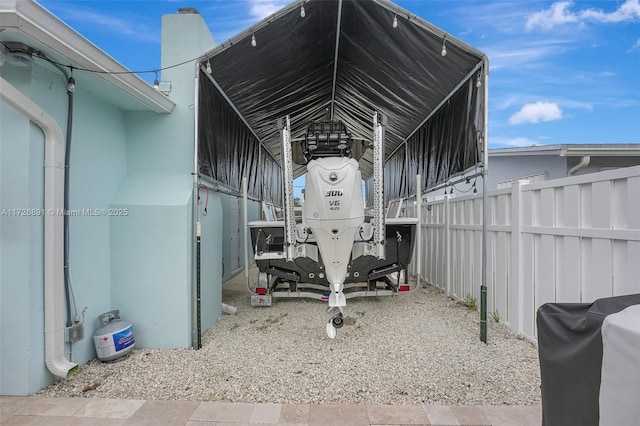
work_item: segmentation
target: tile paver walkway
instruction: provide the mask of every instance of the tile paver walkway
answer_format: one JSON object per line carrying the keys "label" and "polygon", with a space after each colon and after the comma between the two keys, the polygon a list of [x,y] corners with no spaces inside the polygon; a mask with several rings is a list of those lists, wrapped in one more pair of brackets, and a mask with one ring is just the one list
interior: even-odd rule
{"label": "tile paver walkway", "polygon": [[326,426],[431,425],[489,425],[496,426],[519,425],[541,425],[541,406],[451,406],[405,405],[325,404],[266,404],[184,401],[152,401],[117,399],[81,398],[57,398],[0,396],[0,425],[16,425],[113,426],[117,425],[144,426],[236,426],[249,425]]}

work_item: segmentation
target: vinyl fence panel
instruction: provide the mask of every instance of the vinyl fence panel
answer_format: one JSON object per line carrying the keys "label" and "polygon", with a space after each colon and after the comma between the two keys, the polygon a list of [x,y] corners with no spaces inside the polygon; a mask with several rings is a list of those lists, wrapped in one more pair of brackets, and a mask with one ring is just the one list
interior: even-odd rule
{"label": "vinyl fence panel", "polygon": [[[603,297],[640,293],[640,166],[534,183],[517,182],[511,187],[488,193],[487,240],[487,282],[488,292],[487,309],[490,318],[497,317],[515,332],[536,341],[535,315],[538,307],[547,302],[590,302]],[[454,299],[463,300],[467,297],[480,298],[481,273],[482,203],[481,193],[470,196],[456,197],[446,194],[443,199],[422,203],[422,270],[418,271],[421,279],[437,287]]]}

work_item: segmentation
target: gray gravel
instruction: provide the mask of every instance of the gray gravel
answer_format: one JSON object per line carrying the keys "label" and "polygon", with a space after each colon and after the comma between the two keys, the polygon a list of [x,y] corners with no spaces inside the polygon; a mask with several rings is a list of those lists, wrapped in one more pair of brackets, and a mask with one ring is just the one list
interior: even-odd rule
{"label": "gray gravel", "polygon": [[466,405],[540,404],[540,381],[537,349],[533,344],[512,334],[501,324],[489,323],[489,342],[485,345],[479,341],[479,314],[457,304],[432,287],[426,286],[412,292],[390,297],[348,299],[346,324],[333,341],[326,336],[326,302],[314,300],[278,299],[272,307],[252,308],[247,292],[227,292],[224,302],[238,307],[235,316],[225,315],[205,333],[202,350],[182,349],[137,349],[122,361],[106,363],[95,360],[83,366],[74,378],[58,382],[41,391],[38,395],[141,399],[225,400],[234,402],[407,404]]}

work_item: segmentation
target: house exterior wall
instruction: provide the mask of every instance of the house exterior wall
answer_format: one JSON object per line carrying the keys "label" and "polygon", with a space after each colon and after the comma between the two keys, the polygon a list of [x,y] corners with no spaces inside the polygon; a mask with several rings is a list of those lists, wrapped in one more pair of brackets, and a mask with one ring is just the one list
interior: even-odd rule
{"label": "house exterior wall", "polygon": [[546,172],[546,180],[562,178],[567,176],[567,158],[548,155],[528,155],[526,156],[503,156],[505,157],[490,156],[489,163],[488,190],[496,189],[498,183],[507,180],[515,179],[542,172]]}
{"label": "house exterior wall", "polygon": [[[42,283],[43,267],[43,218],[37,216],[33,217],[9,216],[4,213],[0,219],[0,317],[0,394],[27,394],[33,389],[46,385],[46,368],[44,364],[44,341],[42,333],[44,318]],[[0,172],[1,210],[17,208],[38,209],[43,208],[44,150],[44,136],[41,130],[5,103],[0,102],[0,115],[2,122],[0,130]],[[3,69],[3,77],[22,90],[29,89],[28,73],[15,73],[9,69]],[[36,356],[38,352],[43,353],[39,361]]]}
{"label": "house exterior wall", "polygon": [[243,226],[242,222],[243,218],[242,213],[242,200],[234,195],[222,194],[221,197],[223,211],[226,213],[223,216],[223,233],[222,238],[224,242],[222,248],[223,280],[227,280],[231,278],[235,272],[243,263],[243,253],[241,245],[242,239],[242,235],[239,230]]}
{"label": "house exterior wall", "polygon": [[[230,279],[239,272],[239,268],[244,268],[244,210],[242,198],[231,194],[220,194],[223,212],[222,255],[222,278],[223,282]],[[248,203],[248,221],[260,220],[260,202],[250,200]],[[253,249],[249,240],[249,264],[253,263]]]}
{"label": "house exterior wall", "polygon": [[[78,317],[86,306],[84,338],[71,346],[66,343],[66,356],[80,365],[95,357],[92,334],[98,328],[97,315],[118,308],[122,318],[132,322],[138,347],[189,347],[194,337],[192,323],[192,279],[194,236],[193,210],[194,102],[194,63],[165,71],[161,79],[171,83],[170,97],[177,106],[172,114],[124,111],[77,83],[75,98],[70,176],[70,211],[78,213],[70,217],[70,268]],[[2,336],[0,351],[0,395],[30,395],[58,379],[46,369],[44,347],[43,216],[13,216],[7,214],[0,217],[0,329]],[[0,106],[0,167],[1,209],[42,209],[44,202],[44,136],[41,130],[3,102]],[[222,256],[222,195],[211,192],[204,215],[204,204],[198,204],[197,220],[202,224],[201,264],[202,332],[221,316]],[[28,68],[6,63],[2,66],[2,76],[44,109],[65,129],[67,117],[66,77],[42,61],[37,60]],[[200,15],[170,15],[163,25],[163,64],[170,65],[197,56],[215,44]],[[121,215],[91,216],[81,212],[101,208],[119,211]]]}
{"label": "house exterior wall", "polygon": [[[169,98],[177,105],[171,114],[164,116],[147,113],[130,113],[126,119],[127,139],[127,173],[113,202],[114,207],[129,209],[130,214],[126,221],[112,221],[111,252],[114,258],[110,268],[114,277],[111,292],[114,307],[126,311],[128,320],[133,321],[137,345],[144,347],[188,347],[192,344],[193,256],[193,179],[195,120],[194,98],[195,82],[195,63],[190,62],[164,71],[158,78],[170,86]],[[201,16],[197,14],[175,14],[162,16],[162,66],[168,66],[194,58],[214,46],[215,42]],[[220,317],[221,311],[221,296],[221,261],[221,247],[222,211],[219,195],[212,192],[210,196],[201,256],[210,260],[212,266],[201,270],[201,280],[208,283],[211,296],[203,305],[203,330]]]}
{"label": "house exterior wall", "polygon": [[209,201],[206,203],[206,193],[201,191],[202,203],[198,204],[198,219],[201,225],[201,256],[200,263],[201,313],[202,332],[206,331],[210,326],[219,320],[222,313],[222,248],[224,243],[223,236],[223,223],[221,219],[222,211],[221,194],[209,192]]}
{"label": "house exterior wall", "polygon": [[[79,85],[74,95],[74,110],[72,150],[70,160],[70,211],[79,213],[69,217],[70,237],[70,272],[78,314],[86,306],[84,339],[66,347],[67,356],[77,363],[84,363],[96,355],[91,335],[97,326],[96,316],[111,309],[110,290],[110,218],[105,216],[90,216],[82,214],[83,209],[107,208],[126,170],[126,143],[123,112],[97,98]],[[45,367],[44,338],[43,246],[44,220],[42,215],[29,217],[4,215],[0,219],[0,332],[2,336],[0,351],[0,395],[30,395],[56,379]],[[44,205],[44,135],[40,129],[3,102],[0,106],[0,143],[1,209],[42,209]],[[66,79],[56,70],[36,61],[27,68],[5,63],[2,68],[3,77],[51,115],[66,133],[67,108]]]}

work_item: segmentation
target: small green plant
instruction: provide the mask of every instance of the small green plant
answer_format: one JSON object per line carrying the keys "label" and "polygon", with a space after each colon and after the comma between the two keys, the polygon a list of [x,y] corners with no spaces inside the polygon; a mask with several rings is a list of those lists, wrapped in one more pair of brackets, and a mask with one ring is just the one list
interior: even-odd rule
{"label": "small green plant", "polygon": [[491,317],[495,323],[499,323],[500,321],[500,316],[498,311],[497,309],[493,311],[492,310],[491,315],[490,313]]}
{"label": "small green plant", "polygon": [[468,293],[464,300],[457,302],[458,306],[463,306],[473,311],[477,311],[478,309],[477,300],[473,295],[469,294]]}

